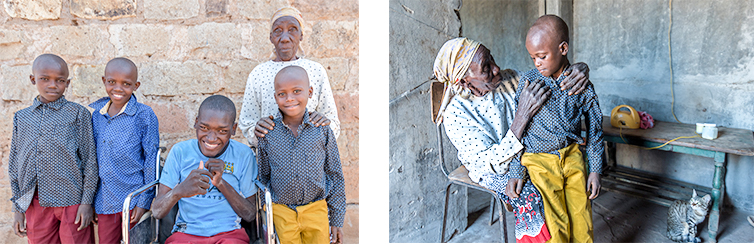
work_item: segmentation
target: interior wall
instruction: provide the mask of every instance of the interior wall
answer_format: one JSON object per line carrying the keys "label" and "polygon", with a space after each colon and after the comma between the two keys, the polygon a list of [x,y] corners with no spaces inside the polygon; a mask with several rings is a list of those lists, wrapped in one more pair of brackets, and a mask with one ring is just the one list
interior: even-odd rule
{"label": "interior wall", "polygon": [[[391,0],[389,4],[390,18],[389,31],[390,72],[389,91],[390,100],[389,119],[389,145],[390,149],[389,174],[389,242],[440,242],[440,237],[447,179],[439,167],[437,137],[430,113],[429,80],[433,73],[432,66],[437,53],[445,41],[457,37],[460,32],[460,21],[456,12],[461,6],[461,0],[419,0],[405,1]],[[451,187],[447,232],[446,236],[465,230],[467,223],[466,188]],[[445,144],[447,167],[452,170],[461,165],[455,157],[456,151],[446,138]]]}
{"label": "interior wall", "polygon": [[[707,122],[729,127],[753,130],[754,126],[754,47],[754,2],[742,0],[720,1],[673,1],[671,39],[675,114],[682,123]],[[634,0],[614,1],[592,0],[573,0],[574,31],[572,37],[572,49],[576,61],[586,62],[591,68],[590,78],[598,95],[603,114],[608,115],[614,106],[628,104],[639,110],[647,112],[659,121],[675,121],[671,112],[672,100],[668,48],[669,2],[665,0]],[[667,152],[641,150],[632,146],[620,146],[617,156],[620,164],[711,187],[714,164],[712,159]],[[726,190],[725,203],[749,211],[754,210],[754,194],[751,190],[750,172],[754,172],[752,157],[728,156],[728,171],[725,178]]]}

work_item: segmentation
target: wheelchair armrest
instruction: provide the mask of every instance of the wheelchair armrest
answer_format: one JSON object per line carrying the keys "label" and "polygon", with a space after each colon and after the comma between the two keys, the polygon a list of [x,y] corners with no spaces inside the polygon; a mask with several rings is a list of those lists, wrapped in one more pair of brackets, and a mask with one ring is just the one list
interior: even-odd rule
{"label": "wheelchair armrest", "polygon": [[128,224],[130,221],[130,208],[131,202],[135,197],[151,188],[159,185],[159,179],[152,182],[139,188],[133,192],[129,193],[126,198],[123,205],[122,216],[122,237],[125,242],[124,243],[128,244],[129,236],[129,230],[130,225]]}

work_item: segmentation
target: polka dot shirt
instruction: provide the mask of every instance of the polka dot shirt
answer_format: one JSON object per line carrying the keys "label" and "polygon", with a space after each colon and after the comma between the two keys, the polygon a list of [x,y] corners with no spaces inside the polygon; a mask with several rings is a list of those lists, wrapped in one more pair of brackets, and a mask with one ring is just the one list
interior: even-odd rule
{"label": "polka dot shirt", "polygon": [[314,127],[308,120],[308,114],[305,113],[302,124],[298,128],[298,137],[294,137],[290,128],[283,123],[280,115],[273,120],[277,125],[264,137],[259,139],[259,148],[258,155],[260,182],[270,188],[273,202],[286,205],[291,209],[317,201],[325,199],[328,207],[329,222],[331,226],[342,227],[346,208],[344,181],[336,140],[329,127]]}
{"label": "polka dot shirt", "polygon": [[98,171],[95,146],[92,134],[91,114],[84,106],[67,101],[64,96],[57,100],[46,104],[42,103],[36,97],[31,106],[16,112],[13,122],[13,131],[9,161],[9,175],[13,196],[11,200],[14,204],[14,212],[26,212],[37,188],[40,205],[44,207],[62,207],[80,204],[92,204],[97,190]]}
{"label": "polka dot shirt", "polygon": [[328,77],[324,68],[321,64],[307,59],[300,58],[292,61],[282,62],[267,61],[255,67],[249,75],[246,85],[243,103],[239,117],[239,127],[244,135],[247,139],[250,145],[257,146],[257,140],[254,134],[254,128],[257,122],[260,118],[276,114],[278,110],[278,106],[274,99],[274,78],[282,68],[293,65],[300,66],[306,70],[313,92],[312,97],[308,100],[307,109],[310,111],[316,111],[322,114],[330,120],[330,126],[336,139],[339,135],[340,129],[340,125],[334,100]]}
{"label": "polka dot shirt", "polygon": [[[159,126],[157,117],[150,107],[138,102],[133,94],[127,103],[118,114],[111,118],[107,112],[111,105],[109,97],[103,98],[89,105],[96,110],[92,113],[92,120],[96,145],[100,179],[94,205],[96,214],[113,214],[122,212],[124,201],[128,194],[155,180],[155,161],[159,145]],[[149,210],[154,194],[153,188],[149,190],[137,196],[131,203],[130,210],[137,206]]]}
{"label": "polka dot shirt", "polygon": [[471,95],[467,100],[458,96],[453,97],[443,114],[443,123],[449,139],[458,150],[458,159],[468,168],[470,177],[474,182],[478,182],[483,174],[505,174],[508,170],[509,163],[512,157],[524,148],[509,128],[516,110],[514,98],[517,84],[510,82],[502,84],[495,90],[481,97]]}
{"label": "polka dot shirt", "polygon": [[[539,81],[550,88],[551,95],[532,119],[524,133],[522,141],[526,149],[525,152],[534,153],[549,153],[559,155],[557,150],[564,148],[573,143],[581,144],[585,141],[581,136],[581,116],[585,117],[587,133],[586,146],[586,153],[588,160],[589,173],[596,172],[601,174],[602,164],[602,155],[604,151],[602,125],[602,116],[597,97],[591,82],[582,93],[575,95],[567,95],[568,90],[562,92],[557,84],[564,80],[566,76],[562,75],[556,80],[544,76],[534,68],[523,75],[516,93],[517,102],[525,81],[534,82]],[[525,167],[521,166],[520,157],[523,153],[518,156],[511,163],[512,178],[522,178],[525,174]]]}

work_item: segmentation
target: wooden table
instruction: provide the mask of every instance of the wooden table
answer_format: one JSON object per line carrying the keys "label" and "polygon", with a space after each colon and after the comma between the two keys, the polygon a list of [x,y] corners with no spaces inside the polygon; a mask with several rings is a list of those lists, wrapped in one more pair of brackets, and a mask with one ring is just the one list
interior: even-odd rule
{"label": "wooden table", "polygon": [[[719,127],[718,138],[714,140],[709,140],[701,138],[679,139],[657,149],[706,157],[713,158],[715,167],[711,193],[713,202],[708,221],[709,236],[716,243],[717,238],[720,210],[722,206],[724,197],[724,178],[727,162],[726,158],[727,154],[733,154],[745,156],[754,156],[754,133],[750,130]],[[610,116],[603,116],[603,123],[604,139],[607,143],[606,151],[609,165],[615,166],[615,143],[622,143],[644,147],[656,147],[680,136],[693,136],[697,125],[657,121],[653,129],[621,129],[610,126]],[[617,167],[608,167],[614,169]]]}

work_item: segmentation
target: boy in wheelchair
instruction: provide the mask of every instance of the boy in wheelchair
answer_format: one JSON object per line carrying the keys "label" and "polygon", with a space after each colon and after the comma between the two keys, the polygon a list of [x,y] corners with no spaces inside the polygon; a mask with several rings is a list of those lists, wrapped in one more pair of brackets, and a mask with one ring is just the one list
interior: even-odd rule
{"label": "boy in wheelchair", "polygon": [[253,183],[257,176],[257,167],[254,154],[249,147],[237,141],[230,139],[237,127],[235,106],[231,100],[221,95],[213,95],[204,100],[200,106],[194,127],[196,131],[197,138],[175,144],[169,152],[160,179],[159,192],[153,202],[152,209],[154,217],[160,219],[166,216],[175,204],[179,205],[178,215],[172,230],[173,234],[167,239],[165,243],[215,243],[222,240],[223,243],[249,243],[249,238],[241,224],[241,220],[252,222],[256,216],[256,187]]}

